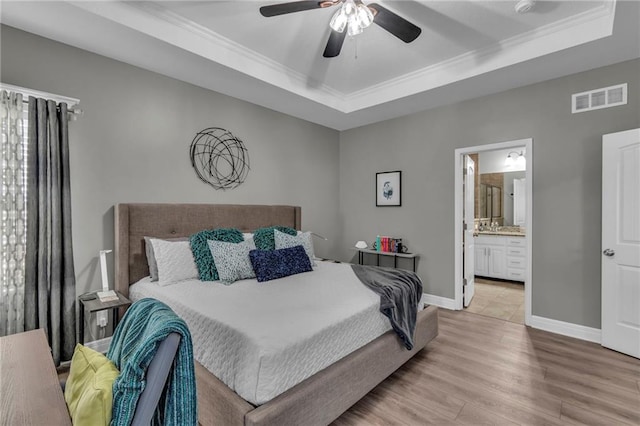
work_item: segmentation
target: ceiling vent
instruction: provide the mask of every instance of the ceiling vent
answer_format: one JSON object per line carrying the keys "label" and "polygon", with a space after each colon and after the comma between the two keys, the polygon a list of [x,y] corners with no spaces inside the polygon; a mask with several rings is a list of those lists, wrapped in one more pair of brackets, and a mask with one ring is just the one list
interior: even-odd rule
{"label": "ceiling vent", "polygon": [[576,113],[622,105],[627,104],[627,83],[622,84],[575,94],[572,95],[572,113]]}

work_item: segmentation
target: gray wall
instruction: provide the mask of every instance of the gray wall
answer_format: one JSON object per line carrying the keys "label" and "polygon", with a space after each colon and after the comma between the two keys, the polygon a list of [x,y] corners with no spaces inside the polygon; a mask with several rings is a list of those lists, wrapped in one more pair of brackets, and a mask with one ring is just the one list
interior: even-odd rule
{"label": "gray wall", "polygon": [[[315,240],[318,255],[328,256],[339,243],[337,206],[339,137],[336,131],[103,57],[2,25],[1,34],[1,82],[81,99],[84,116],[70,124],[70,136],[74,251],[78,294],[101,287],[97,255],[100,249],[113,247],[113,205],[122,202],[172,202],[266,204],[302,205],[302,228],[312,230],[329,238],[328,242]],[[189,145],[197,132],[212,125],[229,129],[244,142],[249,152],[251,167],[247,180],[237,189],[226,191],[215,190],[198,179],[191,166],[188,154]]]}
{"label": "gray wall", "polygon": [[[533,195],[532,314],[600,329],[601,158],[601,135],[640,126],[640,60],[634,60],[411,115],[340,133],[340,209],[343,231],[342,258],[354,258],[346,248],[363,239],[370,241],[379,233],[402,237],[411,250],[421,254],[418,271],[424,282],[427,293],[448,298],[454,298],[454,150],[458,148],[533,137]],[[629,105],[571,115],[571,94],[625,82],[629,83]],[[402,207],[375,208],[374,173],[387,170],[403,170]]]}
{"label": "gray wall", "polygon": [[[426,293],[453,298],[453,213],[454,149],[530,137],[534,138],[533,289],[533,315],[600,328],[600,261],[601,135],[640,126],[640,61],[636,60],[407,116],[341,133],[5,26],[2,26],[0,79],[7,83],[80,98],[85,115],[71,125],[72,185],[75,261],[79,293],[98,288],[97,250],[113,246],[113,204],[120,202],[292,203],[303,206],[303,226],[329,237],[329,242],[316,241],[317,254],[348,260],[355,258],[349,248],[359,239],[371,242],[378,233],[402,237],[411,250],[421,254],[417,271],[424,280]],[[196,131],[211,126],[227,127],[245,142],[251,157],[251,171],[245,184],[232,191],[216,191],[199,181],[191,169],[186,151]],[[623,82],[629,82],[629,105],[574,115],[570,114],[570,94]],[[375,208],[374,176],[376,171],[403,170],[403,207]]]}

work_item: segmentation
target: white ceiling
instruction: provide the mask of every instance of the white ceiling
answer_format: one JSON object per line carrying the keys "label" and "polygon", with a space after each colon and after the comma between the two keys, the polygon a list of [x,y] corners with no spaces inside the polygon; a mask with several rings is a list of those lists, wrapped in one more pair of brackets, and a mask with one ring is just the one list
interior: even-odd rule
{"label": "white ceiling", "polygon": [[67,1],[23,2],[2,0],[0,22],[31,32],[336,129],[343,130],[410,113],[630,59],[640,57],[639,2],[609,0],[537,2],[531,12],[519,15],[514,11],[515,0],[495,1],[377,1],[422,28],[422,34],[412,43],[406,44],[374,24],[356,37],[346,39],[340,57],[323,59],[322,54],[329,32],[328,23],[336,7],[265,18],[258,13],[259,6],[280,2],[230,1]]}

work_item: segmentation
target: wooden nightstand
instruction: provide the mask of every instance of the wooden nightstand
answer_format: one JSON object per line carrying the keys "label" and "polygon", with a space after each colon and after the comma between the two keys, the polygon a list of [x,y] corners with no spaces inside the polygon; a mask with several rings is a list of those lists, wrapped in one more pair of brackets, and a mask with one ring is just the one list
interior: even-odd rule
{"label": "wooden nightstand", "polygon": [[131,301],[120,293],[116,291],[119,299],[114,301],[102,302],[97,297],[96,293],[87,293],[79,296],[80,309],[79,322],[79,342],[84,344],[84,323],[85,313],[87,313],[89,317],[94,313],[99,311],[111,309],[113,312],[113,329],[115,329],[119,321],[119,308],[126,307],[131,305]]}

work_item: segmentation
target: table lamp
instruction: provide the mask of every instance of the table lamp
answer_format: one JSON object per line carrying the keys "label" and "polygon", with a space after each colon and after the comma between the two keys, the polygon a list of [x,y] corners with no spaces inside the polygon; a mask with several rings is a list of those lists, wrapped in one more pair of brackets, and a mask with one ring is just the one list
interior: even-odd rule
{"label": "table lamp", "polygon": [[366,249],[368,246],[366,242],[364,241],[358,241],[355,245],[356,248],[361,249]]}

